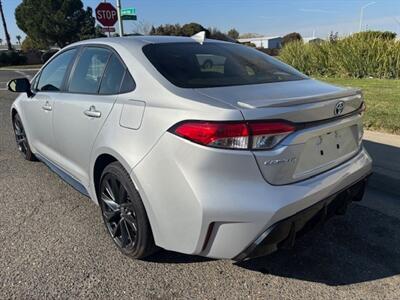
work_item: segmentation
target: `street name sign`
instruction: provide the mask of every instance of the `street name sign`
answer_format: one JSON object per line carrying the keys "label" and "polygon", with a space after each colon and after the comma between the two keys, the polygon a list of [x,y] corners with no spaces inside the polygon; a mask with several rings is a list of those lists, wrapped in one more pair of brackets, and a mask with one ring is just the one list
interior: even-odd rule
{"label": "street name sign", "polygon": [[137,20],[136,11],[136,9],[134,8],[124,8],[126,9],[121,9],[121,16],[122,20]]}

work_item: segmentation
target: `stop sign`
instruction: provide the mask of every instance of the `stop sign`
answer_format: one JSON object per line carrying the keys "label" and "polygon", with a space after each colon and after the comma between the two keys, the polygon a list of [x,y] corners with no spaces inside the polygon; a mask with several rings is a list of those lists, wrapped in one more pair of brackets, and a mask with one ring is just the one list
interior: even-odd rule
{"label": "stop sign", "polygon": [[96,20],[104,26],[110,27],[114,25],[117,21],[118,20],[117,11],[112,4],[108,3],[101,3],[96,7],[95,11],[96,15]]}

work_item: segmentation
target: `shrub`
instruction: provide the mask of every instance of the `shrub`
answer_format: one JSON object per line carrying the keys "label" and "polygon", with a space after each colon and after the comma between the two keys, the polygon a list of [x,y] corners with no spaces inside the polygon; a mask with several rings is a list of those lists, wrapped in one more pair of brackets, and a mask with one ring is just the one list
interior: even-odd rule
{"label": "shrub", "polygon": [[[280,51],[280,49],[274,48],[258,48],[256,49],[271,56],[278,56]],[[254,47],[256,46],[253,43]]]}
{"label": "shrub", "polygon": [[292,42],[298,42],[303,40],[301,34],[296,32],[293,32],[286,35],[282,38],[282,43],[281,41],[282,46],[284,46]]}
{"label": "shrub", "polygon": [[6,51],[0,53],[0,66],[16,65],[25,64],[27,60],[27,58],[19,53],[14,51]]}
{"label": "shrub", "polygon": [[366,31],[355,33],[351,36],[356,37],[358,37],[367,39],[374,38],[378,38],[382,39],[391,40],[395,39],[397,34],[395,32],[385,31],[374,31],[368,30],[370,31]]}
{"label": "shrub", "polygon": [[338,40],[334,42],[329,42],[318,44],[294,42],[287,45],[281,50],[279,58],[292,66],[309,75],[326,76],[352,77],[359,78],[367,77],[384,78],[400,78],[400,42],[389,38],[383,38],[374,34],[356,34],[349,37]]}

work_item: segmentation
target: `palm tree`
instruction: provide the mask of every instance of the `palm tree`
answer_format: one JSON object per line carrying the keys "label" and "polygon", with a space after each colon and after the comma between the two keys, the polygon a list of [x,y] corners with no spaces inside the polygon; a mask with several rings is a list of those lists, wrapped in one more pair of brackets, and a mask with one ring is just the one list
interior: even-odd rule
{"label": "palm tree", "polygon": [[12,50],[12,47],[9,32],[8,34],[7,26],[4,14],[1,0],[0,1],[0,13],[2,18],[3,26],[5,34],[7,44],[8,48],[8,50]]}
{"label": "palm tree", "polygon": [[16,37],[17,40],[19,45],[21,45],[21,37],[22,36],[18,35]]}

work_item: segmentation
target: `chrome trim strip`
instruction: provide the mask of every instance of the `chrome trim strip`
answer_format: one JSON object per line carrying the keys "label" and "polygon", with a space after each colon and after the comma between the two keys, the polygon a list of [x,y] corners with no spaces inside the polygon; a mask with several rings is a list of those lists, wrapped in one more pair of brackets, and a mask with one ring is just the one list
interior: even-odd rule
{"label": "chrome trim strip", "polygon": [[85,196],[90,197],[88,192],[86,188],[76,179],[74,178],[61,168],[59,167],[55,164],[41,155],[39,154],[35,154],[36,157],[46,165],[49,169],[55,173],[63,180],[70,185],[76,190]]}

